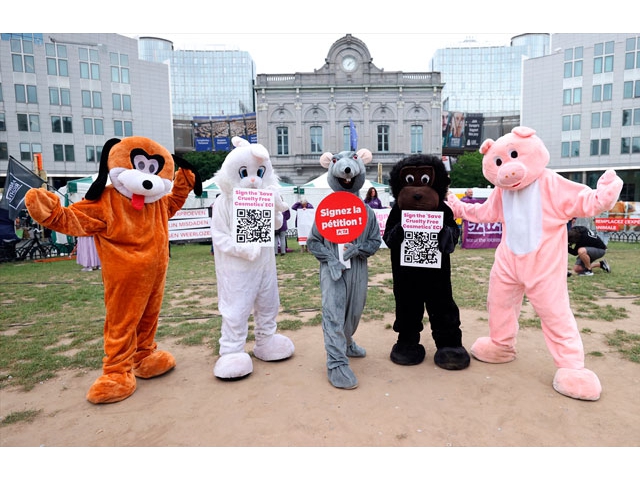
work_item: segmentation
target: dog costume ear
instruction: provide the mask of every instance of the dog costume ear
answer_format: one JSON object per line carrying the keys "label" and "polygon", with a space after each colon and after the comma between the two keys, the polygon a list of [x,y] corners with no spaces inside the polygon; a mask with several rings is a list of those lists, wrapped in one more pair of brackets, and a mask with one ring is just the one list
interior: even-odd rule
{"label": "dog costume ear", "polygon": [[194,173],[196,182],[193,189],[195,196],[201,196],[203,188],[202,187],[202,183],[201,178],[198,171],[186,160],[174,154],[172,155],[175,165],[186,170],[190,170]]}
{"label": "dog costume ear", "polygon": [[109,171],[108,162],[110,150],[114,147],[113,146],[120,142],[121,140],[117,138],[113,138],[108,140],[103,147],[100,163],[98,176],[92,184],[85,195],[85,199],[90,200],[97,200],[103,192],[107,182]]}

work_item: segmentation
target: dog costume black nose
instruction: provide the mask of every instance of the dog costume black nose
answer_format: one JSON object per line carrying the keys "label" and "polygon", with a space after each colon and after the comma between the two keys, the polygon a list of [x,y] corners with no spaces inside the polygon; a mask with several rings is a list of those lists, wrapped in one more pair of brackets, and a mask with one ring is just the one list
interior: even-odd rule
{"label": "dog costume black nose", "polygon": [[142,184],[143,188],[148,189],[146,190],[150,190],[153,188],[153,184],[151,181],[147,180],[144,180]]}

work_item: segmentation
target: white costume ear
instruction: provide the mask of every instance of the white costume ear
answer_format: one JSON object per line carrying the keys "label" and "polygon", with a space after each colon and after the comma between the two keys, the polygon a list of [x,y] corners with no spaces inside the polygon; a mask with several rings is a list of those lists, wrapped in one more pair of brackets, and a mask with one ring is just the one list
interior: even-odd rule
{"label": "white costume ear", "polygon": [[333,154],[329,152],[324,152],[326,153],[323,153],[320,159],[320,163],[324,168],[328,169],[332,161],[333,155]]}
{"label": "white costume ear", "polygon": [[247,141],[247,140],[237,136],[234,136],[232,139],[232,144],[236,147],[243,146],[247,146],[251,144]]}
{"label": "white costume ear", "polygon": [[372,152],[369,150],[364,148],[357,151],[357,156],[362,160],[364,164],[369,164],[372,160]]}

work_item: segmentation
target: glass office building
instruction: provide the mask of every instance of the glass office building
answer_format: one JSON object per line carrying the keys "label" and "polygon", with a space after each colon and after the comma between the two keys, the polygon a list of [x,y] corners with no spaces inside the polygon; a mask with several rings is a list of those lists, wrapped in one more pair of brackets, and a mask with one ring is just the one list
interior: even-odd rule
{"label": "glass office building", "polygon": [[481,113],[486,117],[519,115],[521,108],[522,63],[524,59],[548,54],[550,46],[550,34],[524,34],[511,38],[511,46],[482,46],[470,38],[458,46],[436,50],[431,63],[432,71],[440,72],[444,86],[442,94],[443,102],[443,110],[477,113]]}
{"label": "glass office building", "polygon": [[139,60],[137,41],[126,36],[106,33],[1,33],[0,38],[0,176],[0,186],[4,185],[4,177],[10,156],[18,159],[31,170],[35,154],[41,154],[44,168],[51,184],[58,189],[68,181],[97,173],[103,145],[112,137],[143,136],[152,138],[172,151],[174,147],[169,90],[169,71],[166,65]]}
{"label": "glass office building", "polygon": [[237,50],[175,50],[171,41],[155,37],[142,37],[138,38],[139,59],[168,64],[170,69],[172,112],[174,120],[191,120],[195,117],[213,117],[231,115],[238,115],[255,112],[253,90],[254,80],[256,76],[255,63],[248,52]]}

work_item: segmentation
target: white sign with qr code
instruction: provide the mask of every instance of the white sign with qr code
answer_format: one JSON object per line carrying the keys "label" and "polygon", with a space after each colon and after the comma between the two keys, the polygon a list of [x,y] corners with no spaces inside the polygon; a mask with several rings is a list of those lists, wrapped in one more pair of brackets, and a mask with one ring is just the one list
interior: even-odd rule
{"label": "white sign with qr code", "polygon": [[401,245],[400,252],[400,265],[407,266],[427,268],[441,268],[441,253],[438,249],[438,234],[443,226],[443,212],[423,211],[409,211],[403,210],[401,220],[404,231],[404,240]]}
{"label": "white sign with qr code", "polygon": [[274,191],[270,190],[234,188],[233,193],[233,232],[235,245],[243,245],[274,246],[275,214]]}

